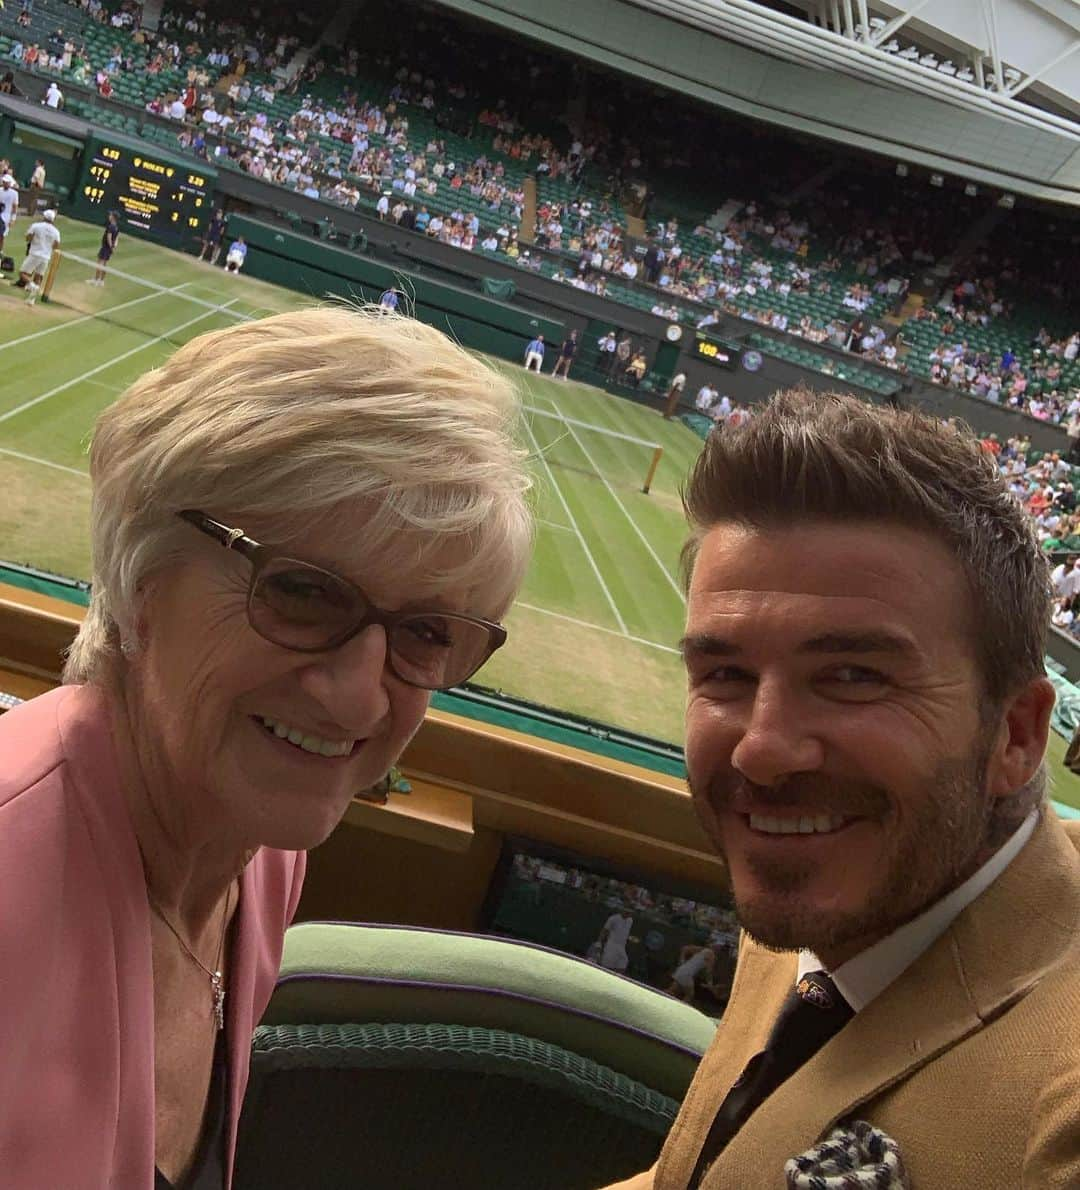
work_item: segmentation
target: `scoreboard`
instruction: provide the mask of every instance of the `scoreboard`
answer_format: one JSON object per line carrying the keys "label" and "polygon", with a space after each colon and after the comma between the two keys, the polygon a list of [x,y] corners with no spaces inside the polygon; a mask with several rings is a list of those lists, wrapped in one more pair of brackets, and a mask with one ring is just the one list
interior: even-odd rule
{"label": "scoreboard", "polygon": [[698,333],[695,345],[694,355],[699,359],[717,366],[733,369],[737,366],[740,355],[739,349]]}
{"label": "scoreboard", "polygon": [[217,174],[199,161],[157,152],[150,146],[125,138],[106,138],[93,133],[85,145],[81,177],[74,195],[72,213],[75,217],[103,223],[108,211],[116,210],[121,229],[178,245],[200,234],[211,211]]}

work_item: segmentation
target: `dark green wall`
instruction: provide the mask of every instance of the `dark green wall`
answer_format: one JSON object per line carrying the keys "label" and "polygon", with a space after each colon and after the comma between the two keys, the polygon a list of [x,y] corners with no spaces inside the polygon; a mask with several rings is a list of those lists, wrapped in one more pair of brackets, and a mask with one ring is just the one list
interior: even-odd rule
{"label": "dark green wall", "polygon": [[47,187],[63,186],[72,191],[77,179],[81,158],[81,148],[72,141],[43,128],[38,129],[15,121],[9,116],[0,121],[0,156],[10,159],[13,173],[21,190],[27,187],[37,159],[41,159],[45,165]]}
{"label": "dark green wall", "polygon": [[249,247],[244,273],[323,299],[331,296],[373,302],[390,286],[407,295],[413,316],[448,333],[464,346],[516,361],[523,357],[526,343],[539,332],[549,342],[560,342],[565,328],[562,322],[506,305],[475,292],[404,271],[300,233],[234,213],[229,219],[228,238],[244,237]]}

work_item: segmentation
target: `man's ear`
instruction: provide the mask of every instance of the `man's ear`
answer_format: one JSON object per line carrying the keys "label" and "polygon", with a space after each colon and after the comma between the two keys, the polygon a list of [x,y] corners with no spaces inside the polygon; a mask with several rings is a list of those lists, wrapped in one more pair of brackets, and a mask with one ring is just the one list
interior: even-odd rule
{"label": "man's ear", "polygon": [[1039,677],[1032,680],[1010,698],[990,757],[988,775],[989,793],[996,798],[1007,797],[1023,787],[1036,773],[1045,755],[1052,711],[1056,697],[1053,685],[1046,677]]}

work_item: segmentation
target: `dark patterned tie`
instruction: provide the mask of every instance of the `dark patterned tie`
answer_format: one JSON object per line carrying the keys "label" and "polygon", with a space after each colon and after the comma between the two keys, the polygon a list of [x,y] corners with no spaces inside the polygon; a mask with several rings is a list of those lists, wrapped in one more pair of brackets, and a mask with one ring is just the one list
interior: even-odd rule
{"label": "dark patterned tie", "polygon": [[696,1190],[708,1168],[760,1104],[833,1037],[855,1015],[827,974],[819,971],[804,975],[786,998],[764,1049],[751,1059],[719,1108],[704,1144],[687,1189]]}

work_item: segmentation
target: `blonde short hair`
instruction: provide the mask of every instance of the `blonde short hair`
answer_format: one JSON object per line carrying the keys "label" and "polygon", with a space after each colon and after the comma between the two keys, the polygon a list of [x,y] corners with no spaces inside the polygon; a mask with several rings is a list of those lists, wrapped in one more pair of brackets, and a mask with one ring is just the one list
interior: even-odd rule
{"label": "blonde short hair", "polygon": [[514,443],[520,405],[511,381],[431,327],[386,310],[335,306],[282,314],[203,335],[177,350],[164,365],[141,378],[98,418],[91,447],[93,589],[88,615],[67,657],[65,682],[106,682],[135,633],[136,591],[155,570],[181,559],[198,538],[175,514],[190,507],[249,530],[264,529],[274,545],[301,547],[305,534],[351,507],[366,512],[362,541],[343,539],[342,554],[357,565],[408,576],[410,597],[467,592],[479,614],[497,616],[506,610],[523,577],[533,537],[523,453]]}

